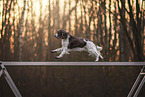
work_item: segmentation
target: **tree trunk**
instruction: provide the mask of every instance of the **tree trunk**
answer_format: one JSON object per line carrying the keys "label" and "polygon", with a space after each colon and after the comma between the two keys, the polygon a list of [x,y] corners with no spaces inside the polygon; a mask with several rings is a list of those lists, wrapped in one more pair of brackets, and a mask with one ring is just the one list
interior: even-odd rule
{"label": "tree trunk", "polygon": [[66,1],[64,0],[64,4],[63,11],[62,23],[63,23],[62,29],[66,30],[66,23],[67,21],[65,16],[66,12],[65,10],[66,8]]}
{"label": "tree trunk", "polygon": [[56,30],[60,29],[60,17],[59,10],[60,12],[59,5],[59,0],[56,0],[56,6],[57,6],[55,11],[57,12],[55,12],[56,16]]}
{"label": "tree trunk", "polygon": [[77,35],[78,33],[78,26],[77,13],[77,6],[78,0],[75,0],[75,35],[79,36]]}
{"label": "tree trunk", "polygon": [[49,11],[48,22],[49,20],[48,25],[48,36],[47,40],[48,38],[47,43],[48,43],[47,47],[46,51],[47,49],[46,54],[46,61],[52,60],[51,59],[49,50],[50,52],[52,44],[50,43],[52,43],[51,34],[52,33],[51,26],[51,7],[50,0],[49,1],[48,9]]}
{"label": "tree trunk", "polygon": [[23,28],[24,16],[25,12],[26,0],[24,0],[24,5],[21,18],[20,27],[20,28],[19,32],[20,30],[19,35],[19,61],[22,61],[22,36]]}
{"label": "tree trunk", "polygon": [[[117,50],[115,49],[117,41],[117,30],[116,32],[117,24],[117,20],[115,16],[113,20],[115,22],[114,27],[114,32],[115,30],[114,34],[113,47],[112,49],[113,59],[111,60],[115,61],[117,56],[116,57],[117,53]],[[115,10],[114,13],[115,15],[117,10],[116,5],[116,1],[114,1],[114,6]]]}
{"label": "tree trunk", "polygon": [[109,11],[110,9],[109,14],[109,39],[108,46],[109,44],[108,49],[108,61],[110,61],[109,58],[110,56],[111,58],[110,59],[112,60],[112,57],[111,57],[110,53],[111,49],[110,51],[111,45],[110,47],[112,34],[111,31],[112,33],[112,27],[111,23],[112,25],[111,18],[111,11],[110,13],[111,9],[111,0],[109,0]]}
{"label": "tree trunk", "polygon": [[82,0],[80,4],[81,10],[81,21],[79,30],[80,36],[83,34],[83,0]]}
{"label": "tree trunk", "polygon": [[106,17],[106,9],[105,4],[106,6],[106,0],[104,0],[103,9],[104,7],[104,24],[105,34],[105,38],[104,36],[105,43],[104,47],[106,58],[103,60],[108,61],[109,61],[108,51],[107,47],[108,49],[108,35],[107,30],[107,26],[106,22],[107,24]]}
{"label": "tree trunk", "polygon": [[[119,48],[120,54],[119,61],[124,61],[124,38],[125,40],[124,35],[124,30],[121,28],[123,28],[122,24],[120,24],[120,28],[119,37]],[[121,8],[122,12],[122,17],[125,18],[125,12],[124,8]],[[122,0],[123,4],[125,4],[124,0]]]}
{"label": "tree trunk", "polygon": [[90,38],[87,31],[88,27],[87,20],[86,14],[87,16],[86,12],[86,8],[84,4],[83,6],[84,12],[85,24],[86,32],[85,30],[86,36],[84,37],[89,38]]}
{"label": "tree trunk", "polygon": [[71,0],[69,0],[69,32],[71,32],[71,14],[70,10],[71,6]]}

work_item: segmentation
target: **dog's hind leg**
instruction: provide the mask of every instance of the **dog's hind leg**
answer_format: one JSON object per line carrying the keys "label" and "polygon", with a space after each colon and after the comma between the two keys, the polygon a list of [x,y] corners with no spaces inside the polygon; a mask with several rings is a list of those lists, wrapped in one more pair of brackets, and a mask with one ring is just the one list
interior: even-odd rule
{"label": "dog's hind leg", "polygon": [[103,59],[102,55],[100,53],[100,58]]}
{"label": "dog's hind leg", "polygon": [[96,48],[92,47],[92,48],[87,50],[90,56],[91,55],[94,57],[96,57],[96,60],[94,61],[98,61],[99,59],[99,54],[97,52]]}
{"label": "dog's hind leg", "polygon": [[102,55],[101,55],[100,51],[95,50],[96,61],[98,61],[100,56],[101,59],[103,59]]}
{"label": "dog's hind leg", "polygon": [[102,57],[100,52],[101,48],[101,46],[98,50],[98,48],[93,48],[92,52],[93,54],[96,58],[95,62],[96,61],[98,61],[100,56],[101,60],[102,59],[104,58]]}
{"label": "dog's hind leg", "polygon": [[100,60],[99,59],[99,57],[100,53],[98,52],[96,51],[98,50],[94,50],[93,53],[96,58],[95,62],[96,61]]}

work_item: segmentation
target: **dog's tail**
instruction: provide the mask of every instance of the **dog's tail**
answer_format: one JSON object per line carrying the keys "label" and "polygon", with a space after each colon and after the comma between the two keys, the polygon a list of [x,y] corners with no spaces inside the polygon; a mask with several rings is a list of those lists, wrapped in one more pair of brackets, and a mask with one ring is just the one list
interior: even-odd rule
{"label": "dog's tail", "polygon": [[102,47],[98,46],[95,48],[99,51],[103,50],[102,49]]}

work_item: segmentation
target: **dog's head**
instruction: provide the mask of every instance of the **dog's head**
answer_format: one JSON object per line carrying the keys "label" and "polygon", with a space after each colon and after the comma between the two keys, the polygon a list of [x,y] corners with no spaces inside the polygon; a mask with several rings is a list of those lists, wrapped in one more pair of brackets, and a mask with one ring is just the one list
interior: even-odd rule
{"label": "dog's head", "polygon": [[68,37],[69,33],[64,30],[57,30],[57,32],[54,37],[60,39],[58,38],[65,39]]}

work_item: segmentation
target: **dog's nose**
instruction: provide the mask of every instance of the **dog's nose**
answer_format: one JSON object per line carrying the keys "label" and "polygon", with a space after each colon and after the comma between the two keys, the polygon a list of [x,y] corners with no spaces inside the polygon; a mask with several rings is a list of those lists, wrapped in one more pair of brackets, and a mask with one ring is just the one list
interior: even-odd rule
{"label": "dog's nose", "polygon": [[57,38],[58,36],[58,34],[55,34],[54,37]]}

